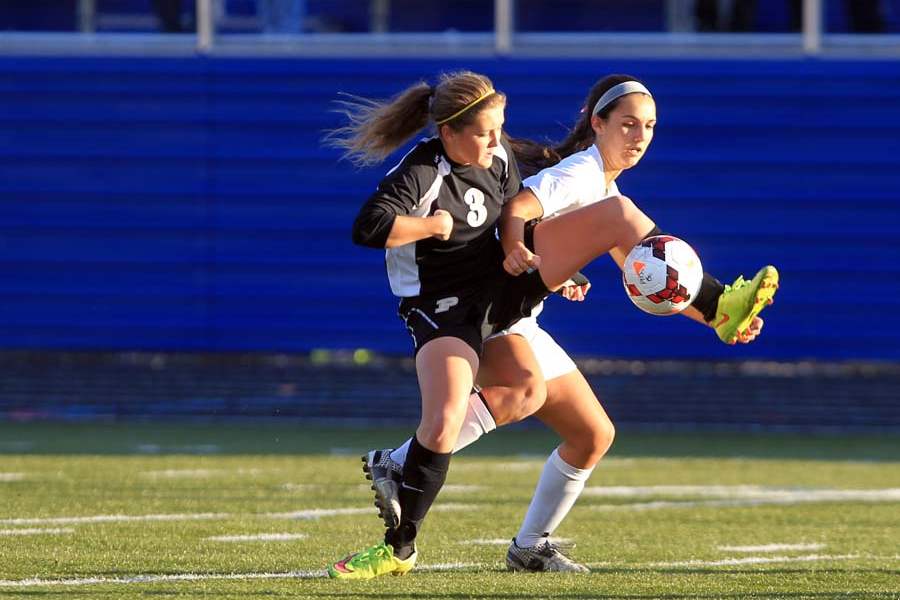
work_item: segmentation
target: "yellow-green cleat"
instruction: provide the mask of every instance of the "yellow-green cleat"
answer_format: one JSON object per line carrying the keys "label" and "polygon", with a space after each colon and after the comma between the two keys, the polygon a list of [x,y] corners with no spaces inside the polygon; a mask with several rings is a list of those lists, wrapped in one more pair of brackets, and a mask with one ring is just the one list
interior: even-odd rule
{"label": "yellow-green cleat", "polygon": [[719,338],[727,344],[735,344],[741,335],[746,332],[755,317],[767,306],[773,303],[773,298],[779,286],[779,275],[777,269],[773,266],[766,266],[759,270],[751,281],[745,281],[743,276],[739,276],[732,285],[726,285],[724,291],[718,301],[716,316],[712,324]]}
{"label": "yellow-green cleat", "polygon": [[406,559],[400,559],[394,556],[393,549],[390,545],[382,543],[362,551],[352,554],[329,566],[327,570],[330,577],[338,579],[371,579],[385,574],[400,575],[407,574],[415,565],[417,555],[415,551]]}

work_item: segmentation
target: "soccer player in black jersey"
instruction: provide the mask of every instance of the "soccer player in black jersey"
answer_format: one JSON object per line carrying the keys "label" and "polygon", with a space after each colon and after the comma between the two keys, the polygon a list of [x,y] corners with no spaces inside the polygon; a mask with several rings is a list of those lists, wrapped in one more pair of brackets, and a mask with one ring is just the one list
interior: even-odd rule
{"label": "soccer player in black jersey", "polygon": [[[471,393],[479,366],[485,317],[501,286],[509,279],[502,268],[503,250],[494,230],[503,204],[521,190],[521,180],[507,142],[501,138],[506,99],[485,76],[467,72],[445,75],[436,87],[421,83],[410,87],[385,104],[357,98],[343,103],[350,125],[332,132],[328,139],[359,164],[378,163],[431,122],[438,136],[420,141],[385,177],[360,211],[352,229],[355,243],[386,249],[386,264],[392,292],[401,298],[399,312],[413,339],[422,405],[422,418],[409,447],[397,491],[399,520],[389,524],[384,542],[350,555],[328,567],[330,577],[366,580],[386,573],[403,574],[415,567],[416,555],[415,539],[424,518],[445,480],[452,451],[467,413],[483,409],[481,397]],[[521,361],[524,366],[511,387],[495,386],[481,393],[502,405],[506,394],[516,401],[542,388],[538,370],[526,346]]]}

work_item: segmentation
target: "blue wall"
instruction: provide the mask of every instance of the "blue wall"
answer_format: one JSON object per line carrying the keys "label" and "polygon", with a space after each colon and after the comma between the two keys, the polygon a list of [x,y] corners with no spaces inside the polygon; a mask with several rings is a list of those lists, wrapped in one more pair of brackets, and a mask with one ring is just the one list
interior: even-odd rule
{"label": "blue wall", "polygon": [[0,349],[110,349],[306,351],[318,347],[365,347],[405,354],[410,347],[387,285],[381,252],[352,246],[348,226],[386,167],[358,171],[318,144],[323,130],[340,122],[328,107],[339,91],[385,98],[421,77],[462,66],[487,73],[510,98],[506,123],[512,135],[561,137],[593,80],[610,71],[640,75],[656,94],[660,118],[654,143],[640,167],[620,178],[620,186],[666,229],[690,240],[709,270],[726,280],[770,262],[780,268],[784,280],[775,305],[766,312],[766,332],[758,342],[742,348],[726,348],[708,331],[683,318],[663,319],[642,314],[628,303],[611,262],[604,257],[587,270],[595,285],[586,304],[552,300],[542,321],[573,354],[639,357],[900,359],[899,325],[892,302],[900,293],[900,64],[891,62],[745,61],[536,61],[514,60],[427,61],[49,58],[0,58]]}

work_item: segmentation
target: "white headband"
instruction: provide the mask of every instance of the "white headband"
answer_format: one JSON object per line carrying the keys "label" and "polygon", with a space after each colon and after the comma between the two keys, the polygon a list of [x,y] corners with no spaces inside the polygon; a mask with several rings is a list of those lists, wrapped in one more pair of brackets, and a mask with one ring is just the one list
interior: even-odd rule
{"label": "white headband", "polygon": [[616,85],[605,92],[600,98],[595,105],[592,112],[592,116],[596,115],[609,104],[615,100],[627,94],[639,92],[652,97],[649,91],[644,85],[637,81],[627,81]]}

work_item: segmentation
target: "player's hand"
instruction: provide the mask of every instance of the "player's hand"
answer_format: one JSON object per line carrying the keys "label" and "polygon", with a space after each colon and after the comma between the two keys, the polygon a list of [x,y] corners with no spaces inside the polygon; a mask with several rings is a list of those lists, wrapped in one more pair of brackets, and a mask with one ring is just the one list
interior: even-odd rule
{"label": "player's hand", "polygon": [[539,269],[541,260],[539,256],[533,253],[525,246],[523,242],[517,242],[516,247],[506,255],[503,265],[507,273],[516,276],[521,274],[531,269]]}
{"label": "player's hand", "polygon": [[447,211],[443,209],[437,209],[430,218],[434,220],[435,232],[431,236],[443,241],[447,241],[452,233],[453,223],[452,215]]}
{"label": "player's hand", "polygon": [[741,343],[744,344],[749,343],[756,339],[761,332],[764,322],[761,318],[757,316],[752,320],[750,325],[744,333],[738,335],[737,343]]}
{"label": "player's hand", "polygon": [[561,295],[568,300],[573,301],[580,302],[584,301],[589,289],[591,286],[590,282],[582,285],[564,285],[559,291],[560,295]]}

